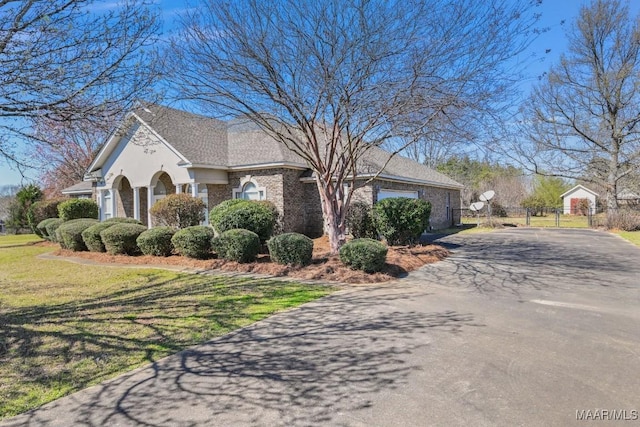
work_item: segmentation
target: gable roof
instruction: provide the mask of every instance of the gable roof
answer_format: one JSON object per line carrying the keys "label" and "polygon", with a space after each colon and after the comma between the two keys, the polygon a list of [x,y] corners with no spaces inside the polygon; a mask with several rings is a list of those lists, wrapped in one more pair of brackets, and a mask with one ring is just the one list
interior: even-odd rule
{"label": "gable roof", "polygon": [[[144,104],[128,115],[123,127],[127,129],[131,120],[136,120],[158,136],[172,149],[184,159],[184,166],[203,167],[213,167],[221,169],[259,168],[271,165],[308,169],[306,161],[278,141],[268,135],[255,124],[247,119],[239,118],[226,122],[212,118],[156,104]],[[384,165],[384,171],[378,176],[383,179],[392,179],[453,188],[463,188],[463,185],[441,173],[408,158],[396,155],[387,162],[390,154],[378,147],[371,147],[358,165],[358,174],[365,176],[376,174]],[[108,157],[118,143],[123,129],[113,134],[97,155],[88,172],[96,170],[103,164],[101,159]]]}
{"label": "gable roof", "polygon": [[212,166],[226,166],[228,162],[227,126],[225,122],[212,118],[154,104],[148,104],[136,110],[134,114],[152,129],[192,164]]}
{"label": "gable roof", "polygon": [[581,189],[591,194],[596,197],[599,197],[599,195],[593,191],[584,186],[579,184],[575,186],[561,195],[560,194],[560,198],[564,198],[567,195],[571,194],[579,189]]}

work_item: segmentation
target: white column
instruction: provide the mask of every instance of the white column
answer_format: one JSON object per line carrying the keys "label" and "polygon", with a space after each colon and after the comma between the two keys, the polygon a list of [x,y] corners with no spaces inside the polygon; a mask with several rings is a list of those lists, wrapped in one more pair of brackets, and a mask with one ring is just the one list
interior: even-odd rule
{"label": "white column", "polygon": [[104,216],[103,201],[103,197],[104,195],[103,190],[97,190],[97,203],[99,207],[99,219],[100,221],[104,221]]}
{"label": "white column", "polygon": [[117,217],[117,200],[119,197],[119,190],[118,190],[114,188],[114,189],[111,190],[111,198],[112,210],[111,208],[112,213],[112,217]]}
{"label": "white column", "polygon": [[134,219],[139,220],[140,220],[140,194],[139,192],[140,188],[138,187],[133,187],[133,213]]}
{"label": "white column", "polygon": [[198,197],[198,183],[195,183],[195,182],[191,184],[191,194],[193,198]]}
{"label": "white column", "polygon": [[176,189],[176,194],[181,194],[182,192],[182,184],[177,184],[175,185]]}
{"label": "white column", "polygon": [[153,205],[153,187],[151,186],[147,186],[147,214],[148,228],[151,228],[152,226],[151,211],[150,213],[151,208]]}

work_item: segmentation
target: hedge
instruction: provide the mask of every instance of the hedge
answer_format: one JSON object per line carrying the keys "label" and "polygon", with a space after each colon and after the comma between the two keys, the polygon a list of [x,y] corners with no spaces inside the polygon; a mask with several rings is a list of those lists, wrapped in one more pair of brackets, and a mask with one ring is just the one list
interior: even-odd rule
{"label": "hedge", "polygon": [[81,218],[62,223],[57,229],[56,233],[60,238],[59,243],[64,248],[75,251],[86,251],[87,247],[82,236],[82,232],[88,228],[98,223],[96,219]]}
{"label": "hedge", "polygon": [[105,223],[124,223],[137,224],[142,225],[142,222],[133,218],[123,217],[113,217],[102,221]]}
{"label": "hedge", "polygon": [[82,232],[82,236],[83,240],[89,251],[94,252],[106,252],[104,244],[100,235],[101,232],[112,226],[116,224],[115,222],[108,222],[104,221],[91,226]]}
{"label": "hedge", "polygon": [[160,200],[154,204],[150,211],[154,224],[179,228],[184,228],[199,225],[205,218],[205,214],[206,206],[200,198],[195,198],[188,194],[171,194]]}
{"label": "hedge", "polygon": [[211,210],[210,215],[210,222],[216,232],[220,234],[226,231],[234,229],[246,229],[258,234],[259,238],[262,243],[266,242],[272,235],[278,218],[277,210],[271,202],[261,201],[254,201],[239,199],[233,199],[222,202]]}
{"label": "hedge", "polygon": [[212,248],[217,253],[220,258],[231,261],[235,261],[241,263],[254,262],[260,249],[260,240],[257,234],[249,230],[243,229],[232,229],[224,232],[219,236],[212,239]]}
{"label": "hedge", "polygon": [[377,203],[374,207],[374,219],[377,230],[387,241],[388,245],[399,245],[412,244],[418,241],[421,235],[429,226],[429,219],[431,211],[431,204],[423,200],[398,197],[385,199]]}
{"label": "hedge", "polygon": [[289,265],[287,264],[304,266],[310,264],[312,260],[313,248],[313,240],[303,234],[295,233],[284,233],[270,239],[267,243],[271,260],[279,264]]}
{"label": "hedge", "polygon": [[176,231],[173,227],[161,226],[163,227],[155,227],[145,231],[139,235],[136,241],[138,246],[144,255],[162,256],[166,257],[171,255],[174,248],[171,240]]}
{"label": "hedge", "polygon": [[58,218],[52,218],[46,223],[45,227],[47,236],[48,236],[48,240],[49,240],[55,243],[58,242],[56,235],[56,231],[59,226],[64,222],[62,219]]}
{"label": "hedge", "polygon": [[363,238],[361,239],[355,239],[344,244],[340,249],[339,256],[342,263],[354,269],[361,270],[370,273],[379,271],[384,267],[387,253],[387,247],[381,242],[371,239]]}
{"label": "hedge", "polygon": [[65,221],[81,218],[87,218],[98,219],[99,213],[99,208],[95,201],[88,199],[70,199],[63,202],[58,205],[58,216]]}
{"label": "hedge", "polygon": [[350,232],[354,239],[357,238],[370,238],[375,239],[378,237],[378,233],[376,229],[372,212],[372,207],[364,202],[354,202],[349,206],[346,218],[346,222]]}
{"label": "hedge", "polygon": [[211,254],[211,242],[215,234],[212,228],[198,225],[185,228],[177,231],[173,236],[171,241],[177,253],[190,258],[203,259],[208,258]]}
{"label": "hedge", "polygon": [[44,237],[42,229],[37,226],[44,220],[58,217],[58,205],[66,199],[52,199],[50,200],[44,200],[33,203],[29,208],[27,214],[27,218],[29,225],[35,234],[36,234],[40,237]]}
{"label": "hedge", "polygon": [[119,254],[136,255],[140,253],[136,240],[141,233],[147,230],[147,227],[139,224],[123,223],[117,223],[110,226],[101,232],[99,232],[107,253],[112,254]]}
{"label": "hedge", "polygon": [[57,222],[55,221],[60,219],[58,218],[47,218],[38,223],[36,227],[39,231],[38,235],[48,240],[52,240],[49,235],[46,228],[48,224],[52,222]]}

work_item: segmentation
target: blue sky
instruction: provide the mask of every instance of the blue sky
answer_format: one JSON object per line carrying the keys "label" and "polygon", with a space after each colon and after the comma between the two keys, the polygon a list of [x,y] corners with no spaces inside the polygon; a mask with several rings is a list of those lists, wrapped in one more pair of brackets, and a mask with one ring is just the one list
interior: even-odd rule
{"label": "blue sky", "polygon": [[[542,14],[540,27],[550,29],[542,35],[534,42],[527,53],[529,55],[535,54],[535,58],[527,69],[527,79],[521,87],[525,91],[537,81],[537,77],[549,68],[553,63],[557,61],[560,55],[567,47],[565,32],[570,26],[576,17],[581,5],[589,2],[585,0],[543,0],[543,4],[537,10]],[[18,172],[10,168],[4,161],[0,160],[0,186],[27,183],[36,176],[37,172],[29,172],[26,180],[23,180]],[[163,11],[163,19],[165,23],[165,33],[169,32],[175,21],[177,14],[184,8],[182,1],[170,0],[160,0],[159,3]],[[637,2],[631,2],[632,12],[638,13],[640,6]],[[110,4],[113,2],[104,2]]]}

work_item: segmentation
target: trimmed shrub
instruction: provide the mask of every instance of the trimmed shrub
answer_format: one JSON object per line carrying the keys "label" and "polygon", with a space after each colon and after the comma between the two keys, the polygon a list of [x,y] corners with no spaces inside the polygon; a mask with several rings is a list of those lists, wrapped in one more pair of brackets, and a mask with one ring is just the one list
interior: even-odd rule
{"label": "trimmed shrub", "polygon": [[254,201],[239,199],[233,199],[221,203],[212,209],[210,213],[210,222],[216,232],[220,234],[233,229],[245,229],[253,232],[259,235],[261,243],[266,242],[273,233],[278,218],[277,209],[271,202],[261,201]]}
{"label": "trimmed shrub", "polygon": [[137,224],[142,225],[142,222],[133,218],[119,217],[113,217],[102,221],[105,223],[124,223]]}
{"label": "trimmed shrub", "polygon": [[160,200],[149,210],[155,224],[162,226],[168,226],[182,229],[191,226],[199,225],[205,218],[205,213],[206,207],[203,201],[199,198],[195,198],[187,194],[171,194]]}
{"label": "trimmed shrub", "polygon": [[342,263],[354,269],[361,270],[368,273],[378,272],[384,267],[388,248],[381,242],[371,239],[363,238],[361,239],[355,239],[346,243],[340,248],[339,255]]}
{"label": "trimmed shrub", "polygon": [[162,256],[166,257],[171,255],[174,248],[171,242],[172,237],[176,233],[176,229],[169,227],[154,227],[156,228],[148,229],[139,235],[136,241],[138,246],[144,255]]}
{"label": "trimmed shrub", "polygon": [[38,235],[42,237],[47,240],[51,240],[51,239],[47,232],[46,227],[52,220],[56,220],[59,218],[47,218],[38,223],[36,228],[37,228],[39,232]]}
{"label": "trimmed shrub", "polygon": [[303,234],[295,233],[287,233],[275,236],[267,242],[271,260],[279,264],[287,264],[304,266],[311,263],[313,250],[313,240]]}
{"label": "trimmed shrub", "polygon": [[212,247],[219,257],[231,261],[235,261],[241,263],[251,262],[255,260],[260,249],[260,240],[257,234],[251,231],[244,229],[232,229],[224,232],[219,236],[212,239]]}
{"label": "trimmed shrub", "polygon": [[389,245],[401,245],[412,244],[418,241],[423,231],[427,229],[429,225],[429,219],[431,211],[431,204],[423,200],[398,197],[385,199],[377,203],[374,207],[374,219],[378,233],[384,237]]}
{"label": "trimmed shrub", "polygon": [[215,234],[212,228],[198,225],[185,228],[177,231],[173,236],[171,241],[177,253],[190,258],[203,259],[208,258],[211,254],[211,242]]}
{"label": "trimmed shrub", "polygon": [[29,225],[35,234],[36,234],[40,237],[44,237],[42,229],[38,227],[43,220],[58,217],[58,205],[66,199],[53,199],[49,200],[44,200],[33,203],[29,208],[27,215]]}
{"label": "trimmed shrub", "polygon": [[59,226],[56,231],[57,236],[59,236],[59,242],[61,246],[67,249],[75,251],[86,251],[87,247],[82,236],[82,232],[88,228],[98,223],[95,219],[82,218],[80,219],[72,220],[64,223]]}
{"label": "trimmed shrub", "polygon": [[63,202],[58,205],[58,215],[62,220],[68,221],[73,219],[86,218],[98,219],[99,209],[95,201],[88,199],[70,199]]}
{"label": "trimmed shrub", "polygon": [[139,224],[121,223],[117,223],[112,225],[100,232],[101,239],[108,254],[119,254],[136,255],[140,253],[140,249],[137,245],[136,240],[141,233],[147,230],[147,227]]}
{"label": "trimmed shrub", "polygon": [[89,227],[82,232],[82,237],[85,244],[88,250],[92,252],[106,252],[106,250],[100,234],[103,231],[112,226],[116,224],[116,222],[109,222],[105,221],[93,225]]}
{"label": "trimmed shrub", "polygon": [[57,242],[59,243],[56,236],[56,231],[59,226],[64,222],[62,219],[58,218],[52,218],[51,220],[46,223],[45,227],[47,236],[48,236],[48,240],[49,240],[55,243]]}
{"label": "trimmed shrub", "polygon": [[370,238],[375,239],[378,237],[372,213],[372,207],[364,202],[354,202],[356,203],[351,203],[348,209],[346,220],[347,225],[351,234],[355,238]]}

